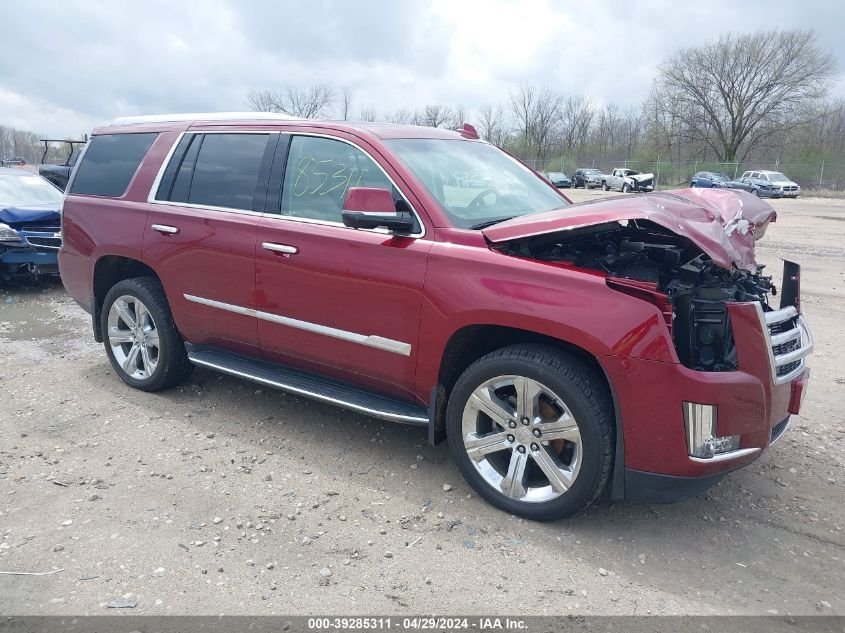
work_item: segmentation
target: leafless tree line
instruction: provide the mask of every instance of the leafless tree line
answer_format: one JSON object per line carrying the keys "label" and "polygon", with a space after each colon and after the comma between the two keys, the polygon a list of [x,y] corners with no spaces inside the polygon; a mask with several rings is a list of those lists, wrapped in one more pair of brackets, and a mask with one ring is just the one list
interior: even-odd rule
{"label": "leafless tree line", "polygon": [[670,160],[735,161],[798,157],[805,159],[845,161],[843,129],[845,104],[827,99],[836,68],[832,55],[820,49],[813,31],[772,31],[740,35],[729,34],[701,46],[678,50],[661,62],[651,92],[641,105],[622,108],[613,103],[596,104],[582,94],[563,94],[549,86],[527,83],[514,87],[504,102],[487,104],[471,111],[460,105],[427,104],[417,109],[404,108],[383,113],[366,104],[355,110],[355,94],[347,87],[337,92],[322,84],[310,88],[252,91],[248,97],[249,106],[256,110],[283,112],[297,116],[337,116],[341,118],[454,128],[472,122],[482,137],[521,156],[541,163],[551,157],[663,157]]}

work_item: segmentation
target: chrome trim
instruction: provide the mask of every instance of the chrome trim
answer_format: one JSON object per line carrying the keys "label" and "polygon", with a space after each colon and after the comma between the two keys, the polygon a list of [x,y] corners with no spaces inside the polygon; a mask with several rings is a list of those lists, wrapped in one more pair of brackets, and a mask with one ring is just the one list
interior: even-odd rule
{"label": "chrome trim", "polygon": [[179,233],[179,228],[173,226],[160,224],[152,224],[151,229],[161,233],[171,234],[175,234]]}
{"label": "chrome trim", "polygon": [[189,301],[243,315],[250,316],[263,320],[323,335],[406,356],[410,356],[412,347],[410,344],[374,335],[367,335],[351,332],[262,311],[186,294],[183,294],[184,298]]}
{"label": "chrome trim", "polygon": [[391,421],[419,425],[428,425],[430,420],[426,417],[409,416],[389,413],[334,398],[320,393],[291,386],[284,383],[260,377],[211,362],[195,358],[189,352],[188,357],[192,363],[214,369],[233,376],[239,377],[270,386],[295,394],[338,406],[374,417]]}
{"label": "chrome trim", "polygon": [[269,242],[262,242],[262,248],[270,251],[288,254],[294,254],[298,253],[298,248],[293,246]]}
{"label": "chrome trim", "polygon": [[690,460],[697,463],[707,464],[712,463],[718,463],[733,460],[757,453],[761,451],[761,449],[757,447],[752,448],[738,449],[733,451],[717,454],[710,458],[700,458],[689,456]]}
{"label": "chrome trim", "polygon": [[381,229],[353,229],[340,222],[322,220],[285,215],[278,213],[266,213],[247,210],[162,200],[156,200],[156,195],[165,171],[184,135],[191,134],[269,134],[277,133],[294,136],[309,136],[334,140],[346,143],[358,149],[371,159],[396,189],[408,205],[420,226],[420,232],[401,236],[406,237],[421,238],[426,235],[426,226],[417,210],[394,180],[375,159],[372,154],[356,143],[350,140],[327,134],[282,130],[213,130],[192,129],[181,132],[174,140],[171,147],[160,166],[147,197],[147,202],[151,204],[208,210],[258,216],[269,219],[293,221],[311,224],[340,227],[346,230],[361,230],[389,234],[389,232]]}
{"label": "chrome trim", "polygon": [[768,312],[765,313],[765,321],[766,325],[782,322],[793,318],[798,315],[797,309],[793,306],[788,306],[782,309]]}
{"label": "chrome trim", "polygon": [[[794,306],[788,306],[779,310],[764,312],[759,304],[755,304],[766,339],[769,362],[773,383],[777,385],[788,383],[802,374],[805,368],[805,359],[813,350],[813,338],[802,316]],[[790,330],[772,335],[768,327],[797,317],[796,326]],[[775,356],[773,347],[797,339],[800,343],[798,349]],[[777,368],[798,361],[798,366],[788,373],[781,376],[777,376]]]}

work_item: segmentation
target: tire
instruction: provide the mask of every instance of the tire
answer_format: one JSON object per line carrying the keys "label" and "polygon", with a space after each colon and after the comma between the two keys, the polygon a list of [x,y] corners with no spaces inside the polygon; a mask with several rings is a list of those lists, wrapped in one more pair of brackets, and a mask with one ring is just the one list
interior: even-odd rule
{"label": "tire", "polygon": [[[446,412],[448,441],[459,468],[467,481],[479,495],[501,510],[533,520],[548,521],[571,516],[585,509],[601,494],[609,480],[614,452],[614,420],[610,398],[602,380],[593,369],[574,356],[545,345],[526,344],[508,347],[485,355],[465,370],[452,390]],[[519,383],[522,393],[534,394],[529,407],[516,405]],[[528,416],[516,419],[530,409]],[[499,423],[493,422],[497,411]],[[488,407],[477,403],[494,403]],[[509,476],[515,470],[520,476]]]}
{"label": "tire", "polygon": [[627,183],[623,183],[622,189],[622,193],[629,193],[631,189],[629,185]]}
{"label": "tire", "polygon": [[606,181],[602,181],[602,183],[601,187],[603,191],[609,191],[610,189]]}
{"label": "tire", "polygon": [[757,189],[755,188],[756,189],[752,189],[751,193],[755,196],[759,197],[759,193]]}
{"label": "tire", "polygon": [[193,366],[188,360],[183,340],[174,323],[164,291],[159,281],[152,277],[139,277],[120,281],[111,288],[105,297],[100,322],[100,326],[105,349],[114,370],[123,381],[133,387],[150,392],[160,391],[182,383],[192,372]]}

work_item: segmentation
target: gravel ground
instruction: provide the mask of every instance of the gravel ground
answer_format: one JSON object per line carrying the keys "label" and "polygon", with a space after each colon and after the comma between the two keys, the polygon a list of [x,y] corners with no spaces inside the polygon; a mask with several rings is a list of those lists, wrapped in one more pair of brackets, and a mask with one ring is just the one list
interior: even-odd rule
{"label": "gravel ground", "polygon": [[[845,315],[845,202],[803,199],[773,202],[781,216],[760,247],[761,260],[780,270],[779,255],[802,262],[804,307],[816,338],[812,381],[802,414],[778,445],[701,497],[671,506],[600,503],[575,519],[549,524],[529,523],[494,509],[472,494],[452,463],[446,444],[428,447],[424,430],[387,424],[199,369],[184,387],[155,395],[129,389],[113,374],[101,347],[92,340],[88,317],[65,294],[59,282],[0,289],[0,437],[0,613],[29,614],[232,614],[313,613],[680,614],[845,613],[843,456],[845,391],[841,336]],[[571,195],[578,200],[607,194],[579,190]],[[5,572],[55,572],[40,576],[10,575]]]}

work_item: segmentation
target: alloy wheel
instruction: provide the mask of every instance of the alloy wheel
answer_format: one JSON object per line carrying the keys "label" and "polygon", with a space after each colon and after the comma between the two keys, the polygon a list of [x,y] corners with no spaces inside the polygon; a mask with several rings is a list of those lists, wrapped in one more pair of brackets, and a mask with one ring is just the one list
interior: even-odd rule
{"label": "alloy wheel", "polygon": [[150,377],[155,371],[159,361],[160,350],[159,343],[159,334],[154,320],[148,308],[136,297],[129,295],[122,295],[113,302],[108,312],[108,341],[115,359],[123,371],[131,378],[142,380]]}
{"label": "alloy wheel", "polygon": [[510,498],[521,502],[542,503],[561,497],[574,483],[581,467],[583,451],[580,432],[576,419],[561,398],[542,383],[522,376],[504,375],[488,380],[476,388],[467,401],[462,414],[462,432],[464,448],[474,467],[489,486]]}

